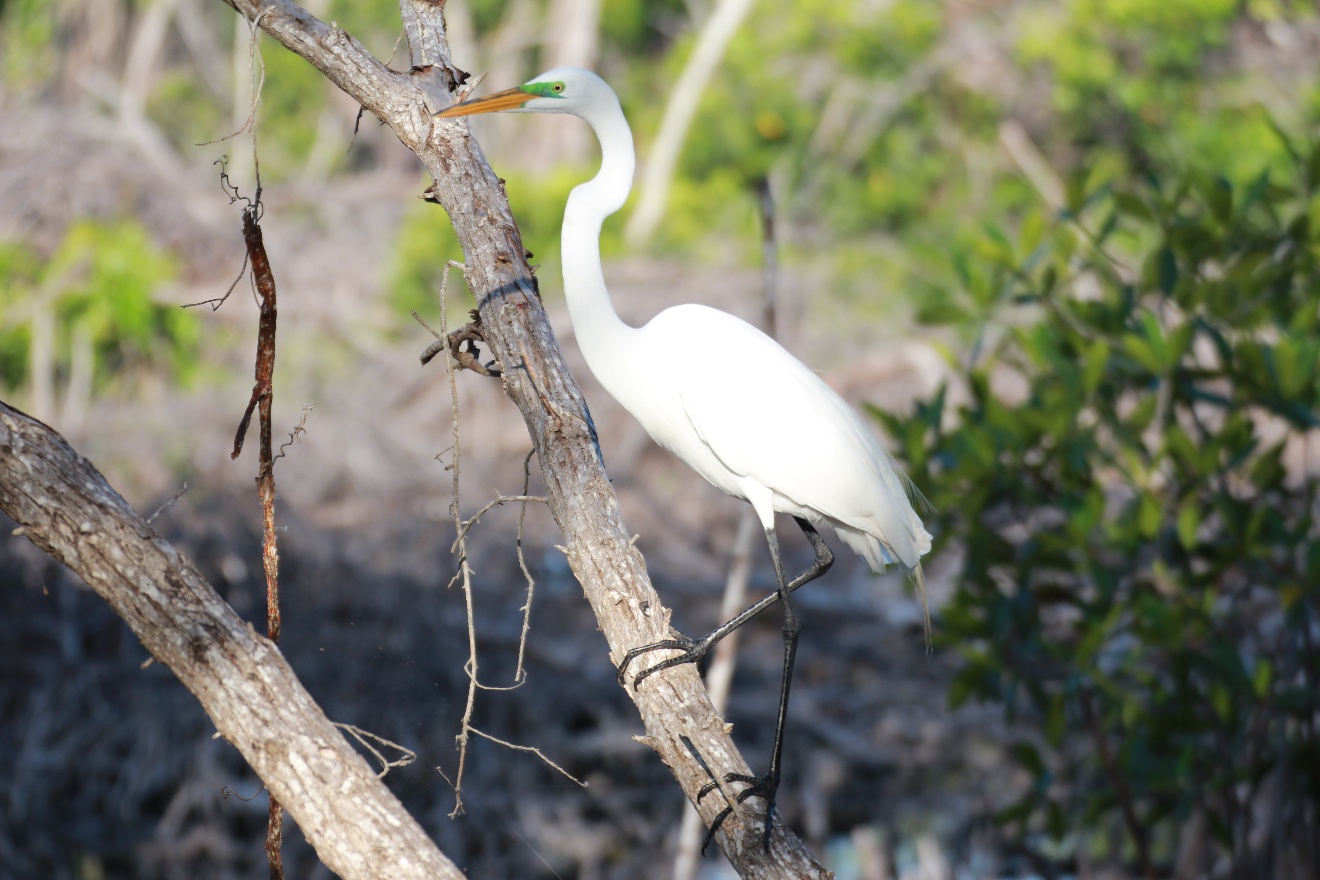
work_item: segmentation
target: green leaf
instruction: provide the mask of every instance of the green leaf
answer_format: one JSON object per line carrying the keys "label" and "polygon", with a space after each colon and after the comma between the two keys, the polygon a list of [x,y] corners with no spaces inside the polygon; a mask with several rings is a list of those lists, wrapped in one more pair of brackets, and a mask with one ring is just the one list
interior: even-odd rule
{"label": "green leaf", "polygon": [[971,287],[971,279],[970,268],[966,253],[961,251],[954,252],[952,263],[961,285],[964,289]]}
{"label": "green leaf", "polygon": [[1286,443],[1280,442],[1257,458],[1251,466],[1250,477],[1252,483],[1260,490],[1266,490],[1278,488],[1287,476],[1287,470],[1283,463],[1283,454]]}
{"label": "green leaf", "polygon": [[1167,345],[1165,353],[1166,372],[1171,372],[1176,369],[1191,347],[1195,327],[1188,321],[1169,328],[1167,335]]}
{"label": "green leaf", "polygon": [[1054,693],[1050,699],[1044,725],[1044,732],[1047,742],[1056,749],[1062,744],[1066,726],[1066,716],[1063,695]]}
{"label": "green leaf", "polygon": [[1013,256],[1013,250],[1011,242],[1001,229],[995,224],[988,222],[981,227],[992,245],[989,251],[997,257],[1011,260]]}
{"label": "green leaf", "polygon": [[1153,538],[1158,532],[1163,519],[1163,508],[1152,493],[1144,492],[1139,503],[1137,514],[1138,529],[1145,538]]}
{"label": "green leaf", "polygon": [[1076,217],[1080,215],[1086,198],[1085,188],[1087,176],[1085,172],[1079,171],[1070,175],[1066,183],[1065,196],[1065,208],[1069,215]]}
{"label": "green leaf", "polygon": [[1273,668],[1268,658],[1259,658],[1253,670],[1252,681],[1253,690],[1257,697],[1262,700],[1267,699],[1273,680]]}
{"label": "green leaf", "polygon": [[1129,415],[1126,424],[1132,430],[1138,432],[1145,430],[1149,425],[1155,414],[1158,401],[1155,395],[1149,393],[1139,399]]}
{"label": "green leaf", "polygon": [[1173,423],[1165,434],[1163,453],[1172,458],[1177,465],[1188,475],[1195,479],[1202,476],[1200,449],[1179,425]]}
{"label": "green leaf", "polygon": [[916,314],[916,319],[919,323],[932,326],[960,326],[970,324],[973,318],[973,312],[955,301],[952,297],[932,297],[924,300],[919,303]]}
{"label": "green leaf", "polygon": [[1028,797],[997,812],[994,816],[994,822],[999,825],[1004,825],[1025,820],[1035,811],[1035,797]]}
{"label": "green leaf", "polygon": [[1011,752],[1020,765],[1034,778],[1039,781],[1046,777],[1047,773],[1044,763],[1037,748],[1032,744],[1025,742],[1020,742],[1012,746]]}
{"label": "green leaf", "polygon": [[1158,251],[1158,281],[1159,289],[1167,295],[1172,293],[1178,282],[1179,272],[1176,258],[1171,248],[1165,246]]}
{"label": "green leaf", "polygon": [[1294,145],[1290,136],[1279,124],[1272,114],[1266,114],[1264,121],[1285,149],[1294,162],[1301,166],[1302,158],[1298,150]]}
{"label": "green leaf", "polygon": [[1050,837],[1056,841],[1062,841],[1068,830],[1068,824],[1062,810],[1056,801],[1051,800],[1047,805],[1046,814],[1046,828]]}
{"label": "green leaf", "polygon": [[1162,374],[1164,365],[1160,352],[1156,351],[1149,338],[1130,333],[1123,337],[1122,341],[1124,350],[1139,364],[1151,373],[1157,375]]}
{"label": "green leaf", "polygon": [[1089,395],[1094,393],[1098,386],[1108,367],[1111,350],[1107,342],[1099,338],[1088,345],[1083,358],[1083,369],[1082,382],[1085,392]]}
{"label": "green leaf", "polygon": [[1114,193],[1113,197],[1115,205],[1120,213],[1146,221],[1152,221],[1155,217],[1145,203],[1138,197],[1130,193],[1119,191]]}
{"label": "green leaf", "polygon": [[1096,234],[1095,241],[1097,245],[1103,245],[1108,238],[1114,231],[1117,227],[1118,221],[1118,213],[1115,211],[1110,211],[1107,215]]}
{"label": "green leaf", "polygon": [[1194,549],[1201,519],[1201,515],[1198,505],[1194,500],[1183,505],[1179,512],[1177,520],[1177,532],[1180,542],[1185,549],[1190,550]]}
{"label": "green leaf", "polygon": [[1166,334],[1157,316],[1152,311],[1143,311],[1140,316],[1141,328],[1145,338],[1150,344],[1152,350],[1158,360],[1159,368],[1156,372],[1163,373],[1168,372],[1172,365]]}
{"label": "green leaf", "polygon": [[1233,191],[1230,183],[1222,177],[1215,177],[1206,188],[1206,196],[1213,216],[1220,223],[1226,225],[1230,222],[1233,210]]}
{"label": "green leaf", "polygon": [[1033,254],[1041,243],[1045,230],[1045,220],[1042,212],[1037,209],[1027,213],[1022,222],[1019,234],[1020,252],[1025,256]]}

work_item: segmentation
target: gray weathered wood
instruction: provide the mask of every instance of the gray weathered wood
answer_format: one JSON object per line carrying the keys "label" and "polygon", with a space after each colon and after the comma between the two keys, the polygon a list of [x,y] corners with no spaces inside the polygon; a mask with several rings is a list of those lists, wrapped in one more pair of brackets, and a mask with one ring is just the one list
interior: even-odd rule
{"label": "gray weathered wood", "polygon": [[313,701],[277,648],[235,614],[188,559],[151,529],[88,461],[77,454],[52,428],[0,402],[0,508],[21,526],[19,532],[76,573],[113,607],[156,660],[168,666],[204,707],[220,734],[239,750],[275,797],[284,804],[328,867],[346,880],[453,878],[462,877]]}
{"label": "gray weathered wood", "polygon": [[[443,1],[401,0],[411,48],[412,70],[406,74],[387,71],[348,35],[319,21],[292,3],[236,0],[235,6],[279,41],[305,58],[394,131],[404,145],[415,152],[434,179],[433,193],[450,216],[465,257],[467,280],[476,297],[488,343],[504,368],[505,391],[523,414],[548,486],[552,512],[565,537],[569,564],[582,585],[616,662],[629,648],[668,637],[668,615],[651,586],[640,554],[630,543],[602,463],[585,403],[564,361],[542,308],[502,186],[464,123],[431,120],[429,113],[452,103],[447,90],[455,75],[443,36]],[[639,693],[627,687],[645,725],[647,742],[671,770],[691,801],[711,778],[684,742],[686,738],[715,775],[749,772],[692,666],[682,666],[649,678]],[[753,798],[723,825],[716,839],[742,877],[801,877],[827,874],[795,836],[776,819],[769,854],[761,846],[762,801]],[[717,792],[697,804],[707,825],[726,803]]]}
{"label": "gray weathered wood", "polygon": [[[552,513],[564,533],[569,562],[596,615],[611,653],[595,662],[617,661],[628,648],[668,636],[668,614],[650,585],[641,556],[630,543],[604,470],[586,406],[559,350],[543,310],[504,191],[463,122],[436,122],[430,112],[447,106],[460,75],[449,61],[444,32],[442,0],[400,0],[410,48],[411,69],[401,72],[386,67],[343,30],[324,23],[288,0],[225,0],[278,41],[301,56],[393,130],[402,143],[417,154],[434,180],[433,193],[452,219],[468,267],[467,280],[476,297],[487,341],[502,365],[505,391],[523,414],[547,483]],[[639,693],[628,687],[646,729],[645,741],[671,770],[691,801],[714,774],[749,772],[692,666],[681,666],[649,678]],[[269,659],[279,654],[249,631],[242,641],[218,620],[237,620],[228,609],[201,605],[178,621],[157,620],[173,636],[159,636],[147,647],[183,644],[166,659],[215,717],[258,715],[274,724],[278,707],[234,706],[249,699],[289,700],[259,677],[237,692],[231,677],[238,668],[198,665],[218,652],[206,642],[211,636]],[[305,740],[296,726],[284,736],[261,739],[253,766],[292,813],[329,867],[346,877],[373,876],[333,844],[354,838],[352,829],[327,827],[351,820],[319,800],[324,791],[266,777],[296,760],[305,777],[324,770],[335,780],[344,780],[337,758],[322,769],[314,759],[324,739]],[[752,878],[828,876],[795,836],[776,820],[768,854],[761,849],[762,803],[753,798],[724,823],[716,839],[741,876]],[[115,581],[99,569],[110,561],[93,559],[84,576],[158,601],[175,581]],[[21,520],[34,540],[53,549],[56,524]],[[697,805],[706,824],[727,802],[717,791]],[[410,826],[396,849],[411,854],[419,846]],[[80,532],[67,533],[67,551],[80,552]],[[361,850],[360,860],[385,857],[377,848]],[[277,742],[288,750],[283,761],[269,757]],[[383,868],[376,876],[406,876]],[[363,821],[386,821],[373,811]],[[158,605],[167,618],[171,605]],[[312,750],[291,750],[294,742]],[[117,608],[128,599],[110,599]],[[183,564],[171,548],[170,559]]]}

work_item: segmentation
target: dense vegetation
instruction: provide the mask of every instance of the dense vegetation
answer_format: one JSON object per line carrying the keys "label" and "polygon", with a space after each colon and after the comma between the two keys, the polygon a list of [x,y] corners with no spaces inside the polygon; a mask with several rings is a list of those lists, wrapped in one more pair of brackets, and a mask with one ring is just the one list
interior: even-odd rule
{"label": "dense vegetation", "polygon": [[962,552],[957,593],[941,617],[942,640],[965,658],[950,698],[1000,701],[1027,733],[1013,751],[1036,784],[999,817],[1048,839],[1039,852],[1128,859],[1150,877],[1169,873],[1176,860],[1199,873],[1224,857],[1236,877],[1304,876],[1315,869],[1318,784],[1320,558],[1312,438],[1320,422],[1320,339],[1317,335],[1320,252],[1314,196],[1320,187],[1320,145],[1294,155],[1298,166],[1277,183],[1264,173],[1243,189],[1204,172],[1075,194],[1059,222],[1025,230],[1017,242],[995,237],[938,314],[982,330],[956,404],[950,391],[920,405],[912,420],[885,419],[902,440],[903,456],[937,508],[944,552]]}

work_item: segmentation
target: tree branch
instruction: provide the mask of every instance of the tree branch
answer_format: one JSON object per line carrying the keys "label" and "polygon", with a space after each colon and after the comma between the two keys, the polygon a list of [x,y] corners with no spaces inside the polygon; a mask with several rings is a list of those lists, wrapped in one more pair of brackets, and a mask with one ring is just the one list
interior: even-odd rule
{"label": "tree branch", "polygon": [[215,592],[190,561],[160,536],[111,488],[100,472],[46,425],[0,402],[0,508],[21,526],[17,532],[67,566],[105,599],[158,661],[168,666],[202,705],[223,737],[239,750],[273,795],[290,811],[323,862],[345,880],[392,878],[458,878],[462,877],[316,705],[274,644],[256,633]]}
{"label": "tree branch", "polygon": [[[551,510],[564,534],[569,564],[582,585],[615,661],[631,647],[669,637],[669,612],[660,604],[619,516],[618,505],[603,468],[594,424],[550,330],[502,185],[489,167],[465,122],[436,122],[430,113],[451,104],[451,92],[465,76],[451,65],[444,37],[443,0],[400,0],[412,58],[408,73],[395,72],[370,55],[353,37],[286,0],[224,0],[286,47],[300,55],[394,131],[435,179],[431,192],[450,215],[465,256],[467,283],[476,296],[486,340],[503,368],[502,385],[523,415],[546,480]],[[178,673],[297,819],[327,865],[342,876],[413,876],[398,869],[369,871],[366,860],[394,857],[435,876],[454,876],[453,871],[410,819],[395,831],[406,840],[383,847],[368,844],[395,816],[359,779],[366,764],[326,729],[325,721],[269,643],[253,634],[206,586],[186,560],[147,529],[86,463],[59,441],[64,458],[49,461],[50,480],[65,466],[96,490],[94,497],[81,497],[69,487],[37,504],[28,491],[32,456],[43,442],[8,440],[26,447],[21,467],[13,455],[2,466],[11,473],[0,491],[12,497],[32,540],[69,562],[125,616],[135,615],[144,644]],[[628,687],[646,729],[645,741],[672,771],[690,800],[714,776],[749,772],[690,664],[649,677],[640,692]],[[826,873],[778,818],[774,823],[769,852],[762,851],[763,804],[754,798],[722,824],[717,841],[743,878],[826,877]],[[707,826],[727,804],[718,790],[697,805]],[[126,555],[132,538],[153,548],[151,576],[142,567],[149,556]],[[324,786],[323,778],[339,779],[350,791]],[[92,524],[84,510],[98,511],[103,524]],[[120,538],[107,544],[112,526]],[[14,426],[21,417],[6,409]]]}

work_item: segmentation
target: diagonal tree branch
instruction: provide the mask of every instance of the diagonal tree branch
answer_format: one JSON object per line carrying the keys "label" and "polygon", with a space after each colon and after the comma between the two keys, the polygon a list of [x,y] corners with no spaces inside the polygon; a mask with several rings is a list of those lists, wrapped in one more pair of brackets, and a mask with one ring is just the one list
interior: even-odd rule
{"label": "diagonal tree branch", "polygon": [[[431,193],[450,215],[463,252],[468,284],[476,297],[486,339],[503,368],[503,387],[523,415],[546,480],[553,515],[564,534],[569,564],[583,587],[616,663],[630,647],[668,637],[669,616],[649,583],[642,558],[630,542],[604,469],[590,414],[550,330],[504,190],[464,122],[438,122],[430,114],[452,103],[451,93],[465,77],[452,66],[444,37],[443,0],[400,0],[412,66],[407,74],[388,70],[349,35],[322,22],[288,0],[226,0],[282,44],[301,55],[389,127],[417,155],[434,180]],[[646,728],[645,743],[654,748],[693,802],[712,774],[748,773],[722,719],[711,706],[695,668],[687,664],[650,678],[639,692],[627,687]],[[762,803],[753,798],[722,826],[716,839],[742,877],[824,877],[826,873],[781,821],[776,820],[769,853],[761,849]],[[697,806],[707,826],[726,804],[718,792],[703,799]]]}
{"label": "diagonal tree branch", "polygon": [[275,645],[242,620],[215,592],[192,563],[149,527],[93,466],[46,425],[0,402],[0,508],[21,526],[17,531],[72,570],[112,606],[156,659],[168,666],[201,703],[222,736],[239,750],[272,793],[290,811],[326,866],[346,880],[453,878],[462,877],[312,700]]}
{"label": "diagonal tree branch", "polygon": [[[209,590],[188,561],[150,531],[92,468],[46,427],[8,408],[0,410],[0,501],[33,541],[72,567],[111,602],[153,653],[175,671],[294,816],[327,865],[343,877],[458,876],[411,819],[397,820],[393,799],[360,781],[366,765],[327,724],[272,645],[254,634]],[[523,414],[547,483],[552,512],[565,536],[567,558],[591,604],[615,662],[631,647],[667,637],[669,613],[659,602],[619,516],[617,501],[605,475],[591,417],[551,332],[501,183],[489,167],[465,123],[436,123],[430,113],[446,106],[465,75],[451,65],[444,37],[443,0],[400,0],[412,65],[407,72],[394,71],[370,55],[353,37],[286,0],[224,0],[284,46],[299,54],[394,131],[434,178],[432,194],[450,215],[465,256],[467,282],[476,296],[486,339],[502,366],[505,391]],[[640,692],[628,687],[646,729],[645,741],[671,770],[691,801],[713,776],[749,772],[692,666],[680,666],[649,678]],[[777,818],[768,853],[761,848],[762,806],[755,798],[722,825],[716,839],[743,878],[828,876]],[[727,803],[719,790],[696,804],[707,825]],[[377,844],[391,829],[398,838],[387,846]]]}

